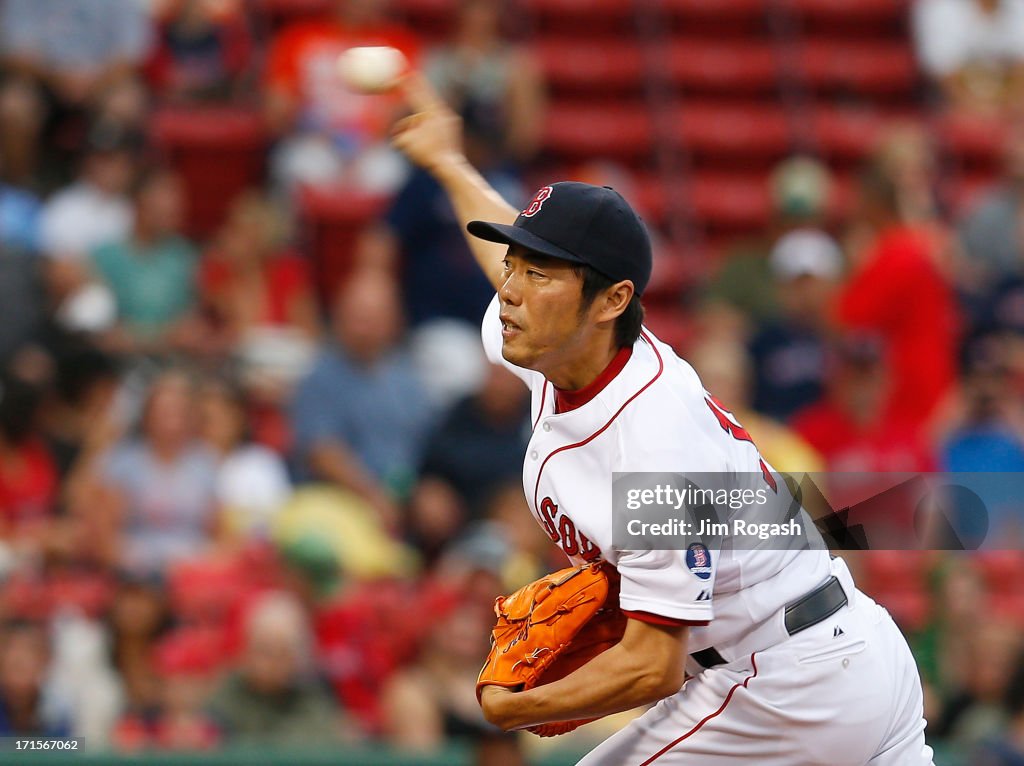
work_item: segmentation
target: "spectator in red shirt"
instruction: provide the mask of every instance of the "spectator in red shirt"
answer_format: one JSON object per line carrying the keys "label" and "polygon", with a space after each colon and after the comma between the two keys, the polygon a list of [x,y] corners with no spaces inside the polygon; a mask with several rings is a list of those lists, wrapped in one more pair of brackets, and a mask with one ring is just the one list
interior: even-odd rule
{"label": "spectator in red shirt", "polygon": [[833,361],[834,366],[825,398],[797,413],[792,422],[792,427],[824,457],[829,472],[869,473],[874,472],[916,472],[933,470],[935,463],[912,424],[898,413],[886,415],[885,398],[887,377],[881,350],[875,341],[862,338],[848,338],[836,345]]}
{"label": "spectator in red shirt", "polygon": [[321,330],[312,280],[306,259],[286,246],[288,224],[281,210],[258,192],[250,191],[241,195],[232,206],[211,250],[207,252],[201,264],[198,279],[203,312],[212,326],[210,335],[218,337],[213,347],[233,352],[240,364],[239,372],[245,387],[260,402],[279,403],[289,396],[294,382],[310,370],[315,352],[315,342]]}
{"label": "spectator in red shirt", "polygon": [[884,354],[889,382],[885,416],[903,421],[915,429],[924,428],[955,380],[957,330],[958,318],[952,290],[937,266],[933,254],[934,240],[928,230],[899,223],[896,187],[884,173],[875,169],[865,175],[861,193],[861,215],[873,233],[871,241],[852,253],[853,270],[839,294],[837,317],[843,328],[877,334],[884,344]]}
{"label": "spectator in red shirt", "polygon": [[297,183],[342,183],[369,191],[392,192],[404,178],[404,165],[387,143],[387,131],[401,103],[394,94],[360,94],[344,88],[336,72],[339,54],[355,46],[386,45],[400,49],[415,64],[418,44],[411,32],[386,20],[386,0],[333,0],[331,17],[298,22],[285,28],[271,42],[267,62],[265,115],[273,133],[288,137],[280,144],[273,160],[273,173],[278,183],[288,188]]}
{"label": "spectator in red shirt", "polygon": [[51,517],[58,492],[58,475],[53,459],[34,429],[39,402],[39,393],[36,387],[12,374],[6,372],[0,379],[0,538],[10,538],[39,529]]}
{"label": "spectator in red shirt", "polygon": [[434,619],[424,635],[415,659],[396,672],[382,687],[381,698],[385,740],[395,748],[424,753],[434,752],[452,740],[464,743],[475,752],[473,762],[482,765],[522,766],[526,762],[515,734],[499,731],[483,719],[474,692],[474,681],[479,671],[479,655],[484,652],[493,610],[493,593],[502,591],[501,572],[510,551],[481,530],[451,547],[439,565],[431,584]]}
{"label": "spectator in red shirt", "polygon": [[199,628],[182,628],[164,638],[153,647],[153,666],[159,678],[158,705],[147,711],[130,710],[118,723],[113,734],[116,747],[121,750],[137,751],[147,749],[176,750],[209,750],[219,744],[219,733],[213,721],[204,711],[222,655],[220,636],[215,630]]}
{"label": "spectator in red shirt", "polygon": [[310,274],[305,259],[284,247],[287,225],[281,212],[258,192],[250,191],[242,194],[234,203],[211,251],[206,254],[200,267],[199,282],[205,309],[233,339],[241,340],[250,332],[266,326],[288,327],[310,339],[315,338],[320,330]]}
{"label": "spectator in red shirt", "polygon": [[887,416],[885,412],[886,373],[880,345],[870,338],[849,337],[836,343],[832,362],[834,366],[825,398],[796,414],[791,427],[825,458],[826,473],[813,475],[812,479],[834,509],[851,508],[849,524],[862,527],[870,548],[900,548],[917,542],[913,512],[920,497],[918,484],[910,479],[916,474],[936,470],[934,458],[916,429],[899,415]]}

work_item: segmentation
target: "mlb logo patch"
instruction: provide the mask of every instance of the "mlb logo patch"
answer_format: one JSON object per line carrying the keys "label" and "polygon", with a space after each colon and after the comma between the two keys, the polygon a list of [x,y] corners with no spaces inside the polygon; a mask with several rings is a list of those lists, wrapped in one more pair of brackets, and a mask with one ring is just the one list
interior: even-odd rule
{"label": "mlb logo patch", "polygon": [[700,543],[693,543],[687,548],[686,557],[686,563],[689,570],[697,577],[702,580],[708,580],[712,574],[711,559],[711,554],[707,547]]}

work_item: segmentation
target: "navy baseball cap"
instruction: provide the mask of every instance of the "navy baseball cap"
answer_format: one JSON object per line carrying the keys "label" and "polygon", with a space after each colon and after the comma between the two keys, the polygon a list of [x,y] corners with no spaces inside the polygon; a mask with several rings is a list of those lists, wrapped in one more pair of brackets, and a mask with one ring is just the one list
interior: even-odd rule
{"label": "navy baseball cap", "polygon": [[468,223],[467,229],[473,236],[496,243],[515,244],[535,253],[589,266],[614,281],[632,280],[636,295],[642,294],[650,278],[652,266],[651,240],[641,219],[620,194],[611,188],[576,182],[559,182],[540,188],[512,225],[474,220]]}

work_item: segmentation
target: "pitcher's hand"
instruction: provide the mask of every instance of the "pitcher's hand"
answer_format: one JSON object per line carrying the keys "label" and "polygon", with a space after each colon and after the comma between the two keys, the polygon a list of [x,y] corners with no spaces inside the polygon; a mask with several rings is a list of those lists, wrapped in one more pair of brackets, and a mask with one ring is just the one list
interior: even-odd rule
{"label": "pitcher's hand", "polygon": [[400,85],[400,90],[412,113],[396,122],[392,130],[392,143],[414,163],[431,173],[435,174],[447,165],[467,162],[463,152],[461,119],[444,101],[420,72],[414,71],[404,77]]}

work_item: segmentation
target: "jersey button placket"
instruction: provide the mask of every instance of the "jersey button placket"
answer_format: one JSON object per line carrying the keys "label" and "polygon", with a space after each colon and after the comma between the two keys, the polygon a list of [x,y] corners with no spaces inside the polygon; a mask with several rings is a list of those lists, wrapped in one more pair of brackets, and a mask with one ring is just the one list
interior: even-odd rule
{"label": "jersey button placket", "polygon": [[530,452],[530,459],[536,461],[538,458],[538,451],[534,450]]}
{"label": "jersey button placket", "polygon": [[546,432],[550,432],[551,430],[551,425],[550,423],[545,421],[542,425],[542,429]]}

